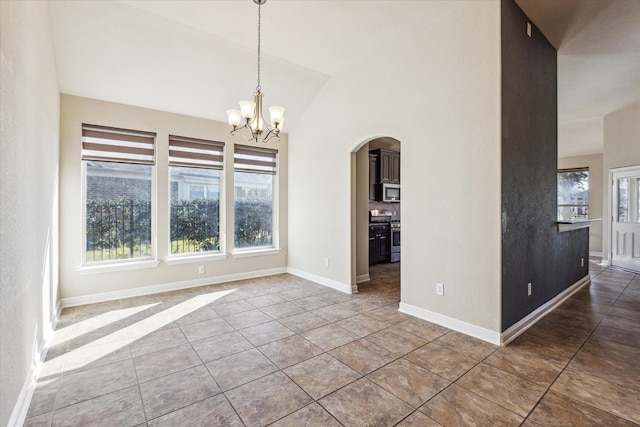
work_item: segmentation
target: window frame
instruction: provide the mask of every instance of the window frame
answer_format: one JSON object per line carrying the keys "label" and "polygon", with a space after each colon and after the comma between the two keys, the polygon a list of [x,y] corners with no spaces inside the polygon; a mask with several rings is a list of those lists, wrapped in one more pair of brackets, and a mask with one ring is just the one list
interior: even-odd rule
{"label": "window frame", "polygon": [[[280,167],[280,155],[279,150],[270,148],[255,147],[242,144],[234,144],[233,151],[234,154],[233,159],[233,216],[231,246],[232,246],[231,255],[235,258],[243,258],[256,256],[276,254],[281,252],[280,244],[279,221],[279,210],[280,198],[279,189]],[[270,174],[272,178],[272,241],[270,246],[259,246],[239,248],[235,246],[235,209],[236,197],[235,172],[240,172],[262,174]],[[244,162],[245,167],[238,168],[235,155],[237,149],[246,152],[250,151],[261,152],[269,152],[274,154],[273,161],[275,163],[273,173],[269,173],[263,169],[252,170]]]}
{"label": "window frame", "polygon": [[[136,269],[157,267],[159,263],[157,256],[158,251],[157,242],[157,200],[156,196],[157,176],[157,134],[153,132],[127,129],[82,123],[80,153],[81,175],[81,203],[82,227],[81,234],[82,244],[80,270],[81,274],[89,274],[114,271],[122,271]],[[106,161],[114,163],[131,164],[141,164],[133,160],[128,162],[121,159],[102,160],[94,155],[87,159],[83,154],[84,148],[85,128],[89,129],[101,130],[106,133],[111,132],[117,133],[145,135],[153,138],[153,162],[143,163],[151,166],[150,211],[150,238],[151,252],[150,256],[98,261],[87,261],[87,195],[88,185],[87,164],[91,161]]]}
{"label": "window frame", "polygon": [[[167,257],[165,261],[168,265],[172,265],[227,259],[226,248],[226,238],[225,234],[226,210],[225,182],[226,166],[225,146],[224,142],[169,134],[167,138],[169,159],[167,166],[167,192]],[[219,171],[218,220],[218,232],[219,248],[216,250],[179,253],[172,253],[171,228],[171,188],[172,176],[171,167],[179,167],[213,169]],[[180,161],[180,157],[172,157],[171,144],[172,139],[203,145],[211,145],[212,149],[218,149],[220,160],[198,161],[191,163],[187,160]],[[191,200],[189,189],[192,185],[204,186],[205,199],[207,191],[207,184],[187,184],[187,200]],[[219,157],[216,153],[209,157]]]}
{"label": "window frame", "polygon": [[[588,167],[579,167],[575,168],[557,169],[557,184],[559,180],[560,174],[564,173],[579,172],[587,172],[587,199],[586,203],[560,204],[560,195],[559,191],[556,197],[557,215],[557,220],[563,222],[569,222],[589,219],[590,195],[591,174]],[[586,218],[578,218],[574,219],[573,216],[569,219],[565,219],[563,215],[559,212],[561,208],[586,208]]]}

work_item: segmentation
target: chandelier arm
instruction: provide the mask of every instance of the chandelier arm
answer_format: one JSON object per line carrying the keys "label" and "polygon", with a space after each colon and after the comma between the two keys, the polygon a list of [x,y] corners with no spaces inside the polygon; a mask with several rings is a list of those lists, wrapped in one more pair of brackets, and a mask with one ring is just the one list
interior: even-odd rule
{"label": "chandelier arm", "polygon": [[278,139],[279,141],[280,137],[279,135],[280,131],[276,128],[275,127],[271,129],[270,128],[267,134],[263,139],[262,137],[262,141],[266,143],[268,140],[274,137]]}
{"label": "chandelier arm", "polygon": [[247,122],[245,125],[245,127],[249,130],[250,134],[251,137],[247,140],[257,140],[255,132],[251,125],[250,125],[251,123],[248,119]]}

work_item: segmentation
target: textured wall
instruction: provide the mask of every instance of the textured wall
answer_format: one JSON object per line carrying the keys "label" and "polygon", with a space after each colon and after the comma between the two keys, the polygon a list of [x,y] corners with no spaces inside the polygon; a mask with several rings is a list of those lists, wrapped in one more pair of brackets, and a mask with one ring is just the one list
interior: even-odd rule
{"label": "textured wall", "polygon": [[[350,167],[351,152],[362,143],[383,136],[400,140],[402,148],[402,302],[496,332],[500,329],[500,151],[499,3],[474,1],[426,2],[423,31],[335,76],[328,82],[290,134],[290,182],[289,214],[290,238],[289,267],[349,285],[352,277]],[[435,282],[445,282],[445,297],[436,296]],[[330,256],[332,260],[327,268],[323,258]]]}
{"label": "textured wall", "polygon": [[59,127],[59,95],[47,2],[0,1],[0,47],[2,59],[0,73],[0,347],[0,426],[23,421],[14,417],[25,416],[20,404],[25,403],[36,362],[51,328],[57,294],[57,181]]}
{"label": "textured wall", "polygon": [[[503,119],[502,158],[502,330],[505,330],[588,274],[588,228],[558,234],[556,223],[557,195],[557,61],[555,49],[533,25],[531,38],[526,33],[527,18],[512,0],[502,0],[502,115]],[[527,285],[532,282],[532,296],[527,296]],[[580,267],[580,257],[585,257],[584,267]]]}

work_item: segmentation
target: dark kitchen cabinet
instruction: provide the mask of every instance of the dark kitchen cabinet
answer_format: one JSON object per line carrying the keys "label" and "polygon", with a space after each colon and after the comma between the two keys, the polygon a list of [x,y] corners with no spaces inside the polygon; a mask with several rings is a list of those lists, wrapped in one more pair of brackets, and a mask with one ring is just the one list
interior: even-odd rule
{"label": "dark kitchen cabinet", "polygon": [[[376,180],[378,184],[387,183],[396,184],[400,184],[400,153],[395,151],[380,149],[370,151],[370,154],[377,156],[376,175]],[[371,166],[371,158],[370,160],[370,168]]]}
{"label": "dark kitchen cabinet", "polygon": [[373,154],[369,154],[369,201],[376,201],[377,181],[377,156]]}
{"label": "dark kitchen cabinet", "polygon": [[390,183],[395,184],[400,184],[400,153],[394,151],[391,155],[391,160],[390,179]]}
{"label": "dark kitchen cabinet", "polygon": [[381,263],[390,261],[390,225],[385,223],[386,224],[370,224],[369,231],[369,264]]}

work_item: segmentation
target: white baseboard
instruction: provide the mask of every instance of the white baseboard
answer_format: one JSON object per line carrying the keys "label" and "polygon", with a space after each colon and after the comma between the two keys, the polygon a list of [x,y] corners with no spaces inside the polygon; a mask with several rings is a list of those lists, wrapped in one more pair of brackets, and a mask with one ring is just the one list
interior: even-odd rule
{"label": "white baseboard", "polygon": [[367,273],[368,274],[364,274],[356,276],[356,284],[360,284],[361,283],[370,281],[370,275]]}
{"label": "white baseboard", "polygon": [[589,251],[589,257],[595,257],[602,258],[603,255],[602,252]]}
{"label": "white baseboard", "polygon": [[587,275],[555,297],[506,330],[502,333],[495,332],[472,324],[437,313],[404,303],[400,303],[399,311],[437,324],[467,335],[483,340],[496,345],[506,345],[564,302],[583,287],[590,283],[590,276]]}
{"label": "white baseboard", "polygon": [[496,345],[500,345],[500,333],[450,317],[408,304],[400,302],[399,311],[445,327]]}
{"label": "white baseboard", "polygon": [[35,386],[37,379],[37,368],[33,365],[26,378],[13,411],[7,425],[9,427],[14,427],[23,426],[31,400],[35,390]]}
{"label": "white baseboard", "polygon": [[323,285],[340,291],[346,293],[357,293],[357,285],[349,285],[320,276],[297,269],[289,267],[287,270],[290,274],[310,280]]}
{"label": "white baseboard", "polygon": [[521,320],[504,331],[501,335],[501,344],[505,345],[512,341],[532,326],[538,321],[548,314],[586,285],[590,283],[590,276],[588,275],[578,281],[549,301]]}
{"label": "white baseboard", "polygon": [[63,298],[60,301],[60,308],[64,308],[95,303],[110,301],[118,299],[141,296],[184,289],[221,283],[229,282],[286,273],[289,273],[304,278],[346,293],[357,293],[357,285],[352,286],[320,276],[302,271],[297,269],[281,267],[277,268],[238,273],[229,275],[201,278],[192,280],[140,287],[136,288],[91,295]]}
{"label": "white baseboard", "polygon": [[202,278],[191,280],[154,285],[116,291],[98,294],[74,297],[62,298],[60,303],[62,308],[102,302],[125,298],[135,297],[196,287],[235,281],[286,273],[288,272],[286,267],[252,271],[220,276]]}
{"label": "white baseboard", "polygon": [[40,351],[34,354],[31,366],[15,405],[7,426],[12,427],[22,426],[26,418],[28,411],[35,389],[36,384],[53,338],[54,334],[62,309],[58,300],[54,316],[44,334],[43,338],[38,347]]}

